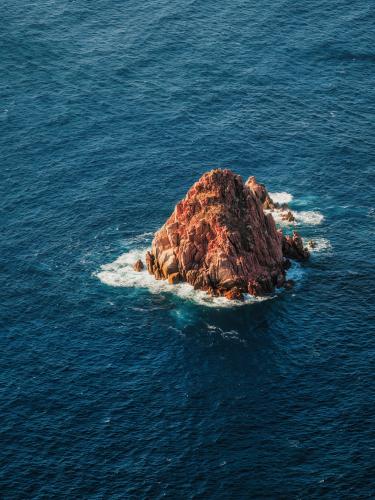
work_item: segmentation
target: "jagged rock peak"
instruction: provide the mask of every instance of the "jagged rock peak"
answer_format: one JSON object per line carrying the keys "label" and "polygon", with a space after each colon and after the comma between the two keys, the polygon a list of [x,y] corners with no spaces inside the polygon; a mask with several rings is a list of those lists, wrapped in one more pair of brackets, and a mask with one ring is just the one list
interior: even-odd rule
{"label": "jagged rock peak", "polygon": [[184,199],[177,204],[173,212],[162,228],[156,233],[152,245],[152,250],[146,256],[147,270],[158,279],[167,279],[178,272],[178,280],[187,282],[214,295],[222,295],[239,299],[244,292],[258,295],[270,292],[277,286],[283,286],[285,278],[284,262],[282,248],[282,234],[277,231],[272,215],[265,213],[262,206],[267,199],[268,193],[264,196],[256,186],[261,186],[252,178],[245,184],[240,176],[227,169],[216,169],[204,174],[190,189]]}
{"label": "jagged rock peak", "polygon": [[250,176],[246,182],[246,184],[251,190],[259,200],[262,205],[264,209],[273,209],[277,207],[277,204],[274,203],[269,194],[264,184],[258,183],[256,180],[255,176]]}

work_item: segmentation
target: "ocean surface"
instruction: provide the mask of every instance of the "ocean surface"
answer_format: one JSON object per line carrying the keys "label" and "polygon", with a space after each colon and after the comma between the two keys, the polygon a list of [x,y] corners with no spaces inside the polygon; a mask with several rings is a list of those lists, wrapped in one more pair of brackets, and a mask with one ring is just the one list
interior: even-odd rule
{"label": "ocean surface", "polygon": [[[4,1],[0,21],[1,283],[0,382],[0,499],[75,499],[318,499],[375,498],[375,315],[374,298],[375,276],[375,56],[374,3],[369,0],[262,0],[180,0]],[[241,306],[205,296],[184,285],[172,288],[143,274],[132,273],[130,265],[149,246],[153,235],[200,174],[215,167],[229,168],[246,178],[253,174],[282,200],[289,199],[301,235],[318,243],[309,263],[292,267],[296,287],[266,300],[251,300]]]}

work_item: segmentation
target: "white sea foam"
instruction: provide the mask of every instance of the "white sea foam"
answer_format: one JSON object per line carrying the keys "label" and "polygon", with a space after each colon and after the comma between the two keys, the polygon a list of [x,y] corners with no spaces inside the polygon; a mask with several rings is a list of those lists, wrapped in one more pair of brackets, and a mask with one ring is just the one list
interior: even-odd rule
{"label": "white sea foam", "polygon": [[325,238],[313,238],[313,240],[315,244],[314,249],[309,247],[309,251],[314,254],[315,253],[329,252],[332,251],[332,246],[329,240]]}
{"label": "white sea foam", "polygon": [[296,220],[291,222],[286,220],[283,220],[282,217],[286,212],[283,210],[279,210],[277,209],[272,211],[270,210],[265,210],[266,213],[271,213],[276,223],[283,226],[309,225],[318,225],[322,223],[324,219],[324,215],[317,211],[301,211],[290,210]]}
{"label": "white sea foam", "polygon": [[298,262],[292,261],[291,264],[292,264],[290,268],[287,272],[287,279],[291,279],[296,282],[301,281],[303,277],[305,271],[304,270]]}
{"label": "white sea foam", "polygon": [[[281,209],[277,209],[273,211],[266,210],[267,213],[272,213],[276,223],[280,225],[286,226],[291,225],[318,225],[322,223],[324,219],[324,215],[317,211],[304,211],[290,210],[295,218],[295,221],[291,222],[283,220],[282,216],[286,211]],[[276,203],[281,205],[290,203],[293,199],[293,195],[287,192],[276,192],[274,193],[269,193],[272,200]]]}
{"label": "white sea foam", "polygon": [[272,200],[276,203],[282,204],[291,202],[293,199],[293,195],[287,192],[278,192],[272,193],[270,192],[269,194]]}
{"label": "white sea foam", "polygon": [[297,224],[310,225],[318,225],[322,223],[324,219],[324,215],[317,211],[305,211],[297,212],[299,211],[294,211],[292,212],[296,220]]}
{"label": "white sea foam", "polygon": [[285,226],[289,225],[294,224],[293,222],[285,221],[282,218],[282,216],[285,212],[281,210],[272,210],[274,211],[269,210],[265,210],[263,211],[267,214],[271,214],[276,224]]}
{"label": "white sea foam", "polygon": [[184,283],[173,285],[168,284],[166,280],[157,280],[145,270],[138,272],[134,271],[132,266],[139,258],[143,260],[147,248],[141,248],[139,249],[134,249],[122,255],[111,263],[101,266],[100,271],[96,273],[97,278],[103,283],[108,285],[117,287],[146,288],[152,293],[157,294],[168,292],[173,293],[183,299],[190,301],[209,307],[234,307],[246,304],[256,303],[274,298],[275,295],[264,297],[254,297],[246,293],[244,302],[236,301],[231,301],[223,297],[211,297],[204,291],[195,290],[190,284]]}

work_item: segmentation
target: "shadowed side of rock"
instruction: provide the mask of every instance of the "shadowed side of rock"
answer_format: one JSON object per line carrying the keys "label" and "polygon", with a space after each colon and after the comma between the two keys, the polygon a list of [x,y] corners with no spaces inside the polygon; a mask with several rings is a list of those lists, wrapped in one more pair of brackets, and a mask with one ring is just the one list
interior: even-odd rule
{"label": "shadowed side of rock", "polygon": [[303,261],[309,259],[310,253],[307,247],[304,247],[302,237],[294,230],[292,236],[283,236],[282,242],[283,252],[284,256],[291,259]]}
{"label": "shadowed side of rock", "polygon": [[255,176],[250,176],[246,182],[246,186],[251,190],[260,202],[264,209],[271,209],[278,208],[278,204],[273,202],[264,184],[258,183],[256,180]]}

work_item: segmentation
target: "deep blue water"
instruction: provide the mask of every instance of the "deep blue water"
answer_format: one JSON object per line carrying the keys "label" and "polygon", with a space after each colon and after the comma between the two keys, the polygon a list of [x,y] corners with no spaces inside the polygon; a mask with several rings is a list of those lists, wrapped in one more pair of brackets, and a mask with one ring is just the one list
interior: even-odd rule
{"label": "deep blue water", "polygon": [[[1,231],[0,440],[0,495],[1,499],[36,498],[223,498],[372,498],[375,493],[374,389],[375,385],[374,287],[375,151],[374,5],[370,0],[295,1],[185,0],[16,1],[4,0],[0,24]],[[325,217],[315,226],[305,216],[298,228],[304,237],[322,241],[322,250],[300,269],[296,288],[271,300],[235,308],[206,306],[172,293],[140,287],[113,287],[97,278],[102,266],[145,245],[194,181],[212,167],[228,167],[245,177],[255,175],[274,192],[286,191],[294,196],[292,206],[297,212],[318,213]]]}

